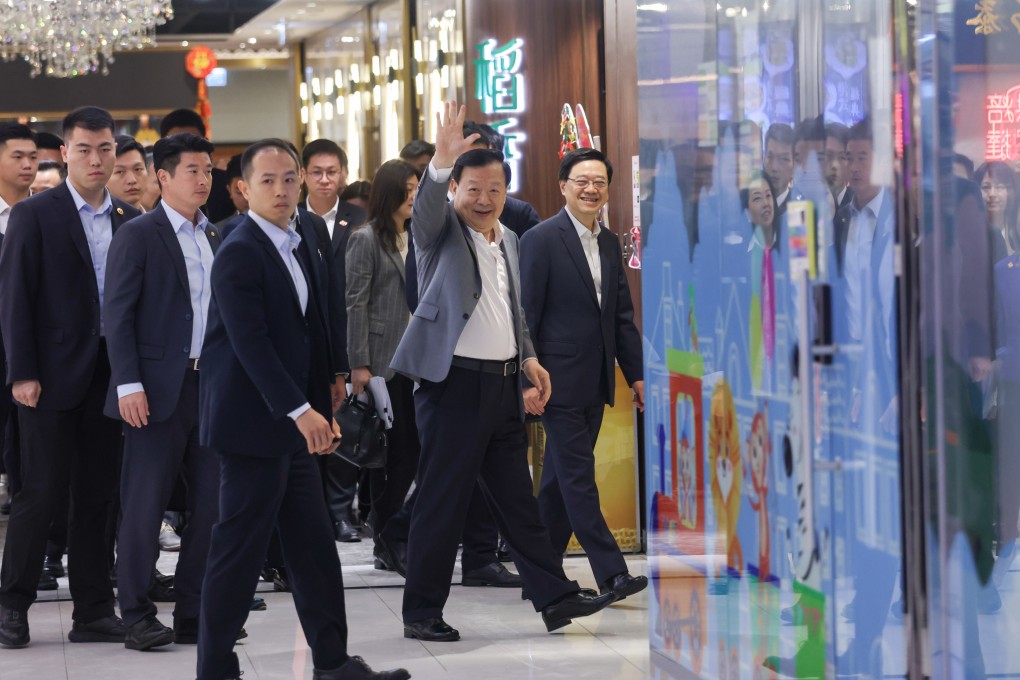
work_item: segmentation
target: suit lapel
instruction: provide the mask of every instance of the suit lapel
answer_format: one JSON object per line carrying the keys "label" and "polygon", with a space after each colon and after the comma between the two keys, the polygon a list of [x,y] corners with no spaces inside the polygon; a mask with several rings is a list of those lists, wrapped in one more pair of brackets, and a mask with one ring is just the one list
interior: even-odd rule
{"label": "suit lapel", "polygon": [[[387,252],[385,254],[388,260],[392,263],[399,273],[402,284],[405,280],[405,264],[401,259],[399,251]],[[410,235],[408,232],[408,236],[410,239]]]}
{"label": "suit lapel", "polygon": [[160,204],[153,210],[157,233],[168,250],[180,283],[189,299],[191,294],[185,259],[179,242],[171,224],[164,210]]}
{"label": "suit lapel", "polygon": [[[68,234],[83,260],[88,265],[90,269],[94,268],[91,252],[88,246],[82,222],[73,198],[66,184],[63,183],[53,189],[53,195],[58,211],[64,214],[59,221],[65,225],[68,230]],[[98,283],[96,290],[98,294]],[[94,276],[91,280],[95,281]]]}
{"label": "suit lapel", "polygon": [[604,227],[603,228],[598,238],[601,269],[601,297],[602,303],[601,307],[603,312],[609,307],[608,303],[610,294],[610,283],[615,282],[617,275],[615,269],[617,263],[611,255],[611,249],[607,240],[615,238],[614,234]]}
{"label": "suit lapel", "polygon": [[111,223],[112,233],[116,233],[120,226],[131,218],[128,218],[124,209],[124,205],[119,200],[115,199],[111,196],[112,207],[111,210]]}
{"label": "suit lapel", "polygon": [[207,223],[205,230],[206,236],[213,254],[215,256],[221,241],[220,233],[212,223]]}
{"label": "suit lapel", "polygon": [[299,314],[303,314],[301,308],[299,296],[290,271],[281,254],[277,249],[269,237],[264,233],[259,225],[248,217],[239,227],[246,227],[250,229],[254,232],[256,238],[267,252],[270,258],[275,264],[283,275],[291,292],[295,307]]}
{"label": "suit lapel", "polygon": [[598,306],[598,300],[590,268],[574,226],[564,208],[557,217],[561,239],[582,280],[582,283],[589,293],[593,302]]}

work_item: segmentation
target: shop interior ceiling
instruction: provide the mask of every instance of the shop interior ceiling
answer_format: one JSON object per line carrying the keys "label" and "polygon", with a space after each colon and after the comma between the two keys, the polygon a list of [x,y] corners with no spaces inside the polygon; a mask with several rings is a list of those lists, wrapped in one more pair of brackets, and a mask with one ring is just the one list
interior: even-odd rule
{"label": "shop interior ceiling", "polygon": [[169,47],[184,44],[204,44],[219,52],[258,54],[286,50],[287,45],[295,43],[318,33],[354,14],[373,0],[173,0],[175,19],[157,29],[158,44]]}

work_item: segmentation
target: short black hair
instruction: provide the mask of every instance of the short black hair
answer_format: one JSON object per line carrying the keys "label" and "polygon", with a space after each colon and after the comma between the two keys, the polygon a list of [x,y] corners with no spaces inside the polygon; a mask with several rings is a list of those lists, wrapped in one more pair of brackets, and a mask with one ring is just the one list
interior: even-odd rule
{"label": "short black hair", "polygon": [[38,149],[45,149],[59,151],[63,145],[63,140],[58,136],[52,133],[44,131],[38,131],[34,133],[36,145]]}
{"label": "short black hair", "polygon": [[207,133],[207,129],[204,121],[199,113],[192,109],[184,108],[179,108],[166,115],[160,122],[160,137],[166,137],[170,130],[176,128],[193,128],[197,129],[202,137],[206,137]]}
{"label": "short black hair", "polygon": [[424,140],[415,139],[405,145],[399,154],[401,159],[408,160],[416,158],[422,155],[434,156],[436,149],[435,145]]}
{"label": "short black hair", "polygon": [[62,133],[66,142],[75,128],[80,128],[91,131],[109,130],[112,134],[115,130],[115,123],[113,117],[107,110],[93,106],[83,106],[75,109],[66,115],[62,123]]}
{"label": "short black hair", "polygon": [[798,124],[795,130],[795,142],[820,142],[824,144],[826,139],[826,135],[823,118],[819,116],[804,119]]}
{"label": "short black hair", "polygon": [[336,143],[328,139],[317,139],[310,142],[303,147],[301,158],[301,168],[307,168],[312,157],[319,154],[326,154],[336,156],[342,169],[348,167],[348,157],[345,151]]}
{"label": "short black hair", "polygon": [[471,149],[462,154],[455,162],[451,175],[451,180],[459,183],[464,168],[477,168],[486,167],[493,164],[498,164],[502,167],[507,185],[510,181],[509,167],[504,161],[503,153],[490,149]]}
{"label": "short black hair", "polygon": [[[465,139],[473,134],[477,134],[481,137],[474,143],[482,143],[487,147],[492,148],[491,140],[489,134],[482,125],[472,120],[465,120],[463,126],[463,135]],[[496,150],[501,150],[501,148]]]}
{"label": "short black hair", "polygon": [[144,163],[145,155],[144,147],[132,137],[129,135],[118,135],[115,137],[116,143],[116,157],[119,157],[131,151],[139,151]]}
{"label": "short black hair", "polygon": [[241,154],[236,154],[229,159],[225,169],[227,182],[228,184],[236,178],[242,178],[241,165]]}
{"label": "short black hair", "polygon": [[567,153],[562,160],[558,177],[560,181],[566,181],[569,177],[571,171],[574,166],[582,162],[589,161],[596,161],[601,162],[605,165],[607,174],[607,179],[611,184],[613,173],[613,169],[611,164],[606,157],[601,151],[590,148],[580,148]]}
{"label": "short black hair", "polygon": [[173,176],[183,153],[204,153],[213,154],[214,146],[210,141],[203,137],[189,133],[179,133],[159,139],[153,147],[153,165],[155,171],[166,170]]}
{"label": "short black hair", "polygon": [[339,197],[341,201],[348,201],[355,198],[363,199],[367,201],[370,195],[372,183],[365,180],[358,180],[347,185],[341,193]]}
{"label": "short black hair", "polygon": [[65,164],[50,160],[44,160],[39,162],[37,173],[53,170],[57,170],[62,180],[66,178],[66,169]]}
{"label": "short black hair", "polygon": [[975,167],[974,162],[966,155],[959,153],[955,153],[953,157],[953,163],[963,165],[965,170],[967,171],[967,178],[969,179],[973,178]]}
{"label": "short black hair", "polygon": [[246,181],[249,180],[253,171],[253,161],[255,156],[262,151],[269,149],[276,149],[290,156],[295,163],[296,169],[301,169],[301,161],[296,149],[292,143],[278,138],[265,138],[254,143],[247,148],[243,153],[241,157],[241,165],[242,175]]}
{"label": "short black hair", "polygon": [[845,150],[849,137],[849,128],[841,123],[833,122],[826,125],[825,128],[826,139],[833,138],[837,140]]}
{"label": "short black hair", "polygon": [[505,137],[494,128],[488,124],[482,123],[478,125],[484,132],[488,142],[489,147],[499,151],[503,151],[505,146]]}
{"label": "short black hair", "polygon": [[794,131],[789,125],[782,123],[774,123],[769,128],[765,136],[764,147],[767,149],[769,141],[773,141],[777,143],[793,147],[795,139]]}
{"label": "short black hair", "polygon": [[865,118],[854,124],[850,129],[848,135],[848,141],[867,141],[873,143],[873,133],[871,123],[869,118]]}
{"label": "short black hair", "polygon": [[35,142],[35,137],[31,129],[25,125],[17,123],[2,123],[0,126],[0,146],[4,145],[11,140],[25,140]]}

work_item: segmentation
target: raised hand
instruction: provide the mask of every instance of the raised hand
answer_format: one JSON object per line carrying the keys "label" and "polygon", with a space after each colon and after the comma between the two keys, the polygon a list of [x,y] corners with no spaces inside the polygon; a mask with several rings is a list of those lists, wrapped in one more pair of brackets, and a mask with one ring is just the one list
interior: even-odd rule
{"label": "raised hand", "polygon": [[464,139],[463,128],[466,112],[466,107],[457,105],[455,99],[443,103],[443,113],[437,113],[437,123],[436,152],[432,160],[433,167],[437,169],[452,168],[458,157],[466,151],[481,138],[477,132]]}

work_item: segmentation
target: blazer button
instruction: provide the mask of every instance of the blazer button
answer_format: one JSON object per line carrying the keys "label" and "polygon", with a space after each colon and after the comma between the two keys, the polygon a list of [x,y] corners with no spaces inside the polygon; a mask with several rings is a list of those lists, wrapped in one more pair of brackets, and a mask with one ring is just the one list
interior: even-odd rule
{"label": "blazer button", "polygon": [[99,301],[98,297],[93,296],[91,299],[94,304],[98,304],[99,302]]}
{"label": "blazer button", "polygon": [[185,319],[190,321],[191,319],[192,321],[192,314],[190,313],[188,313],[185,315]]}
{"label": "blazer button", "polygon": [[480,294],[478,293],[475,293],[473,296],[475,300],[480,299]]}
{"label": "blazer button", "polygon": [[90,332],[92,336],[93,336],[97,335],[97,331],[94,327]]}
{"label": "blazer button", "polygon": [[464,319],[466,320],[470,318],[470,314],[468,313],[464,313],[463,316]]}
{"label": "blazer button", "polygon": [[184,346],[183,348],[183,352],[185,353],[189,353],[190,351],[190,347],[188,346]]}

